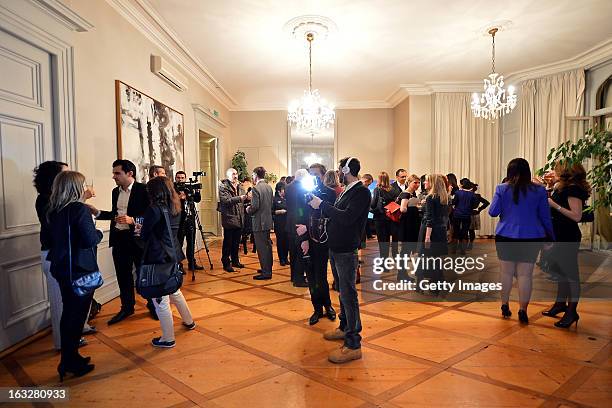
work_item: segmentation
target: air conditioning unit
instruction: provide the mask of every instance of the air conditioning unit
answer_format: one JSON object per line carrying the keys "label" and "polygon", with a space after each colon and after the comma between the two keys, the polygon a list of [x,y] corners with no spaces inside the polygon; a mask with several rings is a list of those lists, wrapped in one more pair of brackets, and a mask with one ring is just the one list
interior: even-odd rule
{"label": "air conditioning unit", "polygon": [[175,68],[163,58],[161,56],[151,55],[151,71],[177,90],[183,92],[188,89],[188,79],[183,75]]}

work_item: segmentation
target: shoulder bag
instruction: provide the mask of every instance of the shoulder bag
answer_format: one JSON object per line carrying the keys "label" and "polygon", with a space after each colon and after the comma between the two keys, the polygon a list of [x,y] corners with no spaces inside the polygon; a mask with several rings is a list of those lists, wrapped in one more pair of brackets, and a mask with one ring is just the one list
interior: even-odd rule
{"label": "shoulder bag", "polygon": [[[167,208],[161,208],[164,218],[169,236],[172,242],[172,246],[170,249],[161,238],[160,241],[164,249],[172,261],[170,262],[158,264],[143,264],[138,267],[138,279],[136,283],[136,291],[146,299],[157,298],[174,293],[182,286],[183,280],[183,276],[176,259],[176,251]],[[145,245],[143,256],[143,260],[146,259],[150,240]]]}
{"label": "shoulder bag", "polygon": [[[75,280],[73,279],[72,268],[73,261],[72,254],[71,230],[70,221],[70,211],[68,208],[68,233],[69,271],[72,290],[77,296],[82,297],[93,294],[95,290],[103,285],[104,281],[99,270],[96,270],[83,275]],[[88,249],[94,251],[91,247]]]}

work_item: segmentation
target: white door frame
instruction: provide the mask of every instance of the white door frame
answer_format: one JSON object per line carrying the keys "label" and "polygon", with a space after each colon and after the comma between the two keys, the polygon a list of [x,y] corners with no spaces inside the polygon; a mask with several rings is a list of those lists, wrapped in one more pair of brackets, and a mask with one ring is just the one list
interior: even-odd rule
{"label": "white door frame", "polygon": [[[215,165],[214,174],[209,176],[214,178],[213,198],[217,203],[219,199],[217,187],[220,175],[224,174],[221,164],[224,160],[223,154],[225,141],[224,136],[225,131],[229,125],[215,116],[206,108],[199,104],[191,104],[194,110],[195,120],[195,131],[198,148],[196,150],[196,162],[199,167],[200,159],[200,153],[199,144],[200,130],[214,138],[214,143]],[[221,226],[220,215],[217,213],[217,228],[216,235],[220,237],[222,231]]]}

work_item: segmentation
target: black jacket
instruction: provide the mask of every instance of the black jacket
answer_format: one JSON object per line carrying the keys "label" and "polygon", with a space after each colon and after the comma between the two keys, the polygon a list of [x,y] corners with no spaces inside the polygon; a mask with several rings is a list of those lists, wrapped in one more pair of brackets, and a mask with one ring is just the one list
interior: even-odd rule
{"label": "black jacket", "polygon": [[72,281],[83,275],[98,270],[96,247],[102,238],[102,233],[96,229],[89,209],[84,203],[76,202],[70,204],[58,212],[49,213],[49,231],[52,239],[47,260],[51,262],[50,270],[53,277],[62,285],[70,284],[69,243],[69,235],[68,226],[70,226],[72,261]]}
{"label": "black jacket", "polygon": [[[164,215],[161,207],[155,205],[148,208],[145,213],[141,233],[141,237],[144,243],[146,252],[143,256],[143,264],[159,264],[174,261],[178,263],[185,258],[181,246],[179,245],[177,236],[180,223],[180,213],[176,215],[172,215],[168,209],[168,213],[172,235],[173,236],[169,236]],[[172,248],[174,243],[175,255],[175,259],[171,259],[164,247],[164,243],[167,248]]]}
{"label": "black jacket", "polygon": [[287,210],[287,206],[285,198],[281,197],[277,192],[274,197],[272,211],[273,211],[274,229],[276,233],[286,233],[287,213],[283,214],[274,214],[278,210]]}
{"label": "black jacket", "polygon": [[[146,185],[138,182],[134,182],[129,198],[127,210],[127,215],[131,217],[142,217],[149,206],[149,201],[146,189]],[[101,211],[99,216],[96,218],[99,220],[111,220],[110,231],[109,244],[112,248],[117,242],[116,235],[118,231],[115,227],[115,223],[114,219],[117,215],[117,204],[119,193],[121,187],[117,186],[112,191],[112,211]],[[134,225],[130,225],[130,229],[133,233]]]}
{"label": "black jacket", "polygon": [[52,243],[52,239],[48,221],[47,218],[47,211],[49,203],[50,198],[50,194],[39,194],[36,199],[35,206],[37,214],[40,224],[40,235],[41,251],[49,250]]}
{"label": "black jacket", "polygon": [[323,201],[320,207],[324,215],[329,218],[327,229],[329,239],[328,244],[330,250],[339,253],[348,252],[352,252],[359,248],[361,243],[361,237],[364,230],[367,219],[370,203],[371,195],[369,189],[364,186],[361,182],[359,182],[348,190],[343,193],[339,201],[333,204]]}
{"label": "black jacket", "polygon": [[390,203],[395,201],[399,195],[401,191],[399,187],[393,188],[389,191],[384,190],[379,187],[375,187],[371,200],[370,207],[372,211],[374,220],[386,220],[385,210],[385,206]]}
{"label": "black jacket", "polygon": [[[291,239],[297,239],[296,226],[297,224],[308,225],[308,215],[309,213],[307,207],[309,207],[306,202],[305,197],[306,191],[304,190],[300,181],[295,180],[286,186],[285,193],[287,212],[286,226],[288,235]],[[301,240],[306,240],[308,236],[306,233]]]}

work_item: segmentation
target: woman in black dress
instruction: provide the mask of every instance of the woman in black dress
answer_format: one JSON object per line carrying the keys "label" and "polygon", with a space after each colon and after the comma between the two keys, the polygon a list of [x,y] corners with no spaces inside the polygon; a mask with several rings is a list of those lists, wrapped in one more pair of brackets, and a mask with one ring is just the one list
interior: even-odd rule
{"label": "woman in black dress", "polygon": [[284,182],[278,182],[275,187],[275,195],[273,201],[273,205],[272,212],[273,210],[274,231],[276,238],[277,252],[279,259],[280,265],[283,266],[289,265],[288,255],[289,253],[289,238],[287,230],[287,207],[285,197],[285,188],[286,186]]}
{"label": "woman in black dress", "polygon": [[[398,237],[401,244],[401,249],[400,253],[401,257],[408,256],[417,251],[417,244],[420,230],[421,218],[419,211],[419,200],[417,197],[417,191],[420,185],[420,181],[419,177],[413,174],[408,177],[407,182],[407,187],[405,191],[401,193],[397,199],[400,205],[400,211],[402,214],[398,228]],[[409,279],[405,270],[400,270],[398,273],[398,280],[404,280]]]}
{"label": "woman in black dress", "polygon": [[[429,192],[426,198],[422,220],[419,234],[420,252],[426,257],[440,257],[448,254],[447,232],[449,196],[444,176],[440,174],[428,174],[425,183],[425,188]],[[427,271],[431,282],[440,282],[444,280],[443,270],[435,268]],[[423,280],[425,274],[422,268],[416,271],[418,281]],[[439,291],[433,291],[436,296]],[[436,262],[430,262],[433,264],[439,264]]]}
{"label": "woman in black dress", "polygon": [[547,255],[553,270],[558,276],[558,288],[556,301],[550,309],[541,313],[547,316],[554,317],[558,314],[564,312],[563,317],[553,325],[562,328],[569,328],[574,322],[578,323],[579,318],[577,307],[580,295],[580,279],[578,261],[578,252],[582,236],[578,224],[581,220],[585,204],[590,195],[591,189],[589,184],[586,180],[586,172],[583,166],[577,163],[570,166],[558,163],[555,168],[553,175],[555,183],[549,202],[556,241],[551,250]]}
{"label": "woman in black dress", "polygon": [[376,231],[377,238],[379,245],[379,253],[381,258],[388,258],[390,246],[392,246],[391,254],[394,258],[397,254],[398,250],[397,224],[385,216],[385,206],[397,199],[398,193],[391,187],[388,173],[383,171],[379,174],[377,187],[374,190],[371,201],[371,208],[373,215]]}

